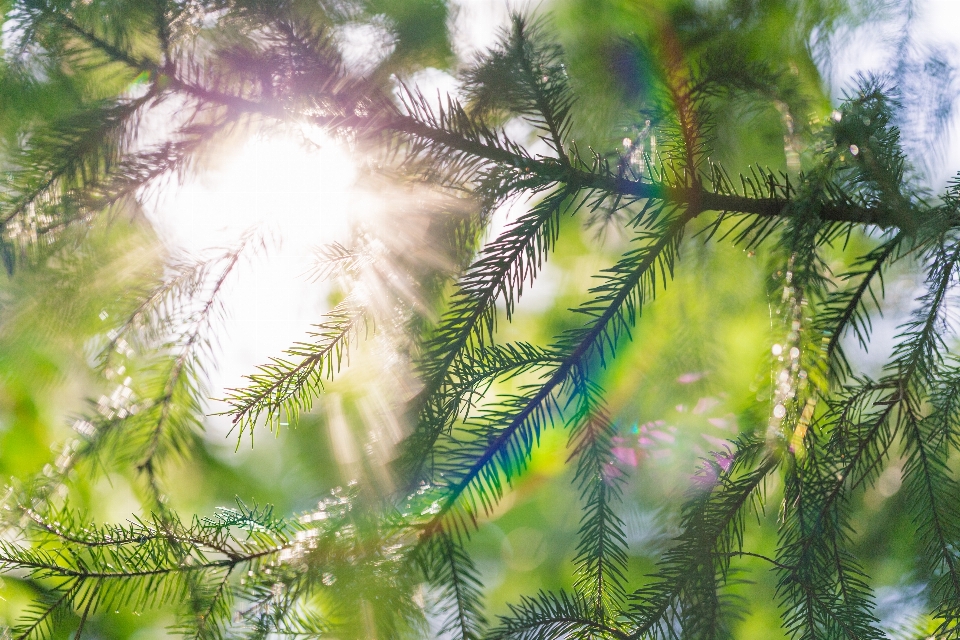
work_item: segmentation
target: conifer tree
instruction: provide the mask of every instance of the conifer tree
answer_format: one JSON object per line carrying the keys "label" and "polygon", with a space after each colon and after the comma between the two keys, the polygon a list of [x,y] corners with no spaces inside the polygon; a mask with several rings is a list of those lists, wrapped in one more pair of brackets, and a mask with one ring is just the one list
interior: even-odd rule
{"label": "conifer tree", "polygon": [[[902,460],[927,614],[913,631],[939,638],[960,637],[960,519],[955,461],[960,434],[960,365],[951,350],[950,307],[960,263],[960,181],[929,194],[901,150],[897,78],[865,77],[834,111],[814,105],[798,73],[776,60],[759,60],[732,38],[715,38],[687,56],[668,37],[652,43],[639,36],[615,45],[649,63],[625,120],[629,145],[590,146],[575,139],[585,100],[546,21],[514,14],[493,47],[461,69],[459,94],[436,97],[401,79],[421,58],[450,56],[441,44],[411,42],[418,32],[402,9],[392,16],[401,40],[389,62],[365,73],[345,63],[334,24],[352,9],[345,4],[203,0],[14,0],[6,11],[4,93],[26,103],[59,86],[67,103],[61,110],[18,117],[8,133],[0,208],[3,254],[12,277],[38,263],[66,270],[92,234],[131,211],[147,189],[194,169],[209,146],[242,128],[309,122],[375,158],[380,171],[451,196],[427,232],[445,258],[444,267],[412,267],[417,301],[397,288],[363,289],[364,271],[384,258],[359,235],[355,246],[328,248],[322,269],[354,284],[307,338],[263,366],[226,399],[237,434],[280,428],[325,402],[324,389],[362,342],[387,333],[413,362],[419,385],[402,409],[410,427],[390,465],[393,489],[379,494],[359,484],[333,491],[314,512],[292,515],[244,505],[190,518],[164,500],[163,465],[191,454],[205,417],[206,372],[216,358],[209,329],[222,311],[222,291],[232,272],[265,244],[257,234],[206,262],[167,261],[148,286],[123,299],[128,311],[97,344],[94,366],[104,373],[122,366],[133,373],[75,424],[77,436],[41,477],[17,481],[6,494],[0,570],[34,586],[37,598],[9,632],[10,638],[88,637],[89,621],[118,609],[174,611],[174,632],[196,637],[443,637],[529,640],[551,638],[716,638],[728,636],[744,605],[729,596],[739,562],[750,557],[767,562],[778,578],[775,595],[785,633],[790,638],[884,638],[873,582],[852,550],[851,504],[895,459]],[[756,396],[757,422],[703,459],[680,514],[679,529],[650,577],[631,574],[621,499],[629,471],[613,451],[619,429],[602,387],[603,374],[633,338],[638,319],[671,280],[690,245],[723,241],[771,256],[779,341],[769,364],[772,382]],[[581,502],[572,589],[529,593],[495,620],[484,613],[484,576],[470,557],[470,535],[524,473],[546,430],[567,434],[567,466]],[[504,341],[503,331],[572,219],[615,227],[631,239],[619,259],[599,271],[559,333],[546,344]],[[728,106],[780,112],[788,147],[800,165],[782,172],[755,166],[736,176],[718,162],[718,117]],[[904,263],[923,275],[922,292],[879,376],[865,376],[844,353],[845,336],[870,344],[872,318],[883,305],[883,276]],[[71,470],[94,460],[97,466],[126,467],[143,480],[148,500],[126,524],[96,525],[70,502]],[[775,556],[744,547],[744,533],[765,500],[779,513]],[[495,210],[522,195],[533,204],[496,234],[488,233]],[[869,249],[835,270],[852,236]],[[523,122],[537,133],[533,141],[514,137],[510,123]],[[152,116],[164,119],[162,136],[144,134]],[[734,2],[745,13],[761,2]]]}

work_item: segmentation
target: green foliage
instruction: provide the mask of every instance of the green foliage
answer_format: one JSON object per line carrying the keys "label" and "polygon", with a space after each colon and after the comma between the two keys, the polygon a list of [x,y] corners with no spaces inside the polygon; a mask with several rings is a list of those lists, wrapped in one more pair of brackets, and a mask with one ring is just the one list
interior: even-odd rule
{"label": "green foliage", "polygon": [[[427,265],[359,230],[354,246],[328,246],[315,274],[337,281],[342,299],[308,335],[228,392],[226,412],[241,436],[311,421],[315,404],[323,407],[333,437],[355,413],[397,435],[387,465],[355,464],[352,481],[297,517],[277,517],[270,508],[244,506],[188,518],[167,492],[168,473],[204,451],[202,428],[224,292],[242,262],[269,244],[252,232],[238,246],[204,260],[169,254],[124,296],[109,288],[99,327],[76,330],[102,393],[74,423],[76,435],[44,472],[14,481],[5,498],[0,570],[34,594],[9,634],[15,638],[82,637],[114,610],[172,612],[171,630],[204,639],[231,636],[545,638],[718,638],[735,636],[758,599],[738,577],[751,559],[775,571],[775,600],[783,633],[789,638],[881,638],[887,632],[867,563],[860,561],[856,504],[892,468],[902,475],[926,609],[914,631],[960,638],[960,520],[957,473],[960,365],[952,349],[951,305],[960,259],[960,181],[933,197],[910,168],[896,123],[905,113],[887,78],[864,78],[832,113],[812,83],[811,31],[835,27],[842,15],[834,2],[667,3],[601,52],[638,85],[598,97],[595,115],[582,57],[570,67],[547,22],[515,14],[496,45],[461,70],[459,93],[435,100],[395,74],[449,58],[446,5],[436,2],[156,2],[23,0],[11,3],[0,108],[16,115],[4,139],[0,226],[11,286],[77,287],[71,299],[84,299],[97,230],[139,215],[138,202],[162,181],[198,166],[208,148],[240,132],[292,124],[322,127],[372,159],[369,169],[442,197],[422,237],[437,249]],[[682,277],[685,260],[712,269],[709,251],[732,246],[764,257],[773,351],[764,364],[770,376],[739,409],[739,427],[701,456],[677,510],[677,531],[640,578],[624,505],[635,496],[622,400],[611,389],[626,377],[654,390],[664,381],[623,372],[621,363],[652,346],[642,320]],[[491,572],[472,555],[483,529],[536,469],[543,449],[564,462],[578,500],[577,537],[562,588],[541,588],[492,617],[484,607]],[[596,253],[620,252],[609,266],[594,271],[549,340],[516,338],[527,294],[553,261],[562,261],[583,227],[612,240]],[[351,414],[328,389],[376,339],[387,357],[410,364],[414,378],[390,412],[358,403]],[[884,280],[896,267],[922,274],[919,292],[886,363],[872,378],[843,349],[848,335],[866,349],[884,298]],[[123,524],[95,525],[81,506],[89,483],[99,476],[130,478],[142,510]],[[362,71],[345,64],[340,50],[343,27],[371,14],[395,38],[395,52]],[[775,113],[781,148],[745,163],[731,144],[751,112],[759,120]],[[799,24],[770,51],[738,31],[765,34],[794,16]],[[61,108],[28,115],[21,106],[61,92],[72,96]],[[520,200],[530,205],[496,232],[499,211]],[[566,452],[550,451],[552,434],[562,429]],[[679,315],[668,319],[679,343],[684,329]],[[14,377],[2,382],[11,395],[26,384]],[[776,524],[765,521],[767,503],[778,503]],[[21,357],[42,369],[40,350]],[[765,532],[774,543],[751,546]],[[608,103],[621,106],[613,123]]]}

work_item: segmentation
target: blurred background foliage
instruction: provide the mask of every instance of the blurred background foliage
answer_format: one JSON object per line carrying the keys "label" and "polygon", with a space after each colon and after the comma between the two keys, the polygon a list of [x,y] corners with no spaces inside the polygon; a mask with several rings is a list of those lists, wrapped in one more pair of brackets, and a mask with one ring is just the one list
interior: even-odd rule
{"label": "blurred background foliage", "polygon": [[[769,383],[771,349],[777,338],[772,317],[780,292],[771,290],[777,264],[767,255],[690,235],[675,281],[643,314],[635,338],[602,378],[619,431],[616,455],[631,474],[623,503],[630,552],[632,581],[650,572],[675,530],[681,498],[691,487],[698,460],[739,433],[765,427],[767,414],[758,415]],[[552,0],[539,6],[566,49],[570,75],[580,93],[573,137],[582,148],[610,149],[629,144],[651,145],[636,106],[650,75],[716,50],[742,61],[776,61],[801,79],[802,91],[777,97],[783,108],[748,109],[739,101],[716,99],[718,155],[732,175],[756,164],[795,175],[802,159],[792,157],[790,111],[828,117],[837,96],[827,80],[835,34],[867,21],[897,20],[904,6],[834,0]],[[97,374],[93,355],[104,340],[106,320],[130,312],[131,292],[141,292],[160,276],[172,250],[138,206],[126,205],[79,234],[57,239],[71,248],[51,260],[41,256],[0,279],[0,476],[15,483],[52,469],[77,417],[109,389]],[[372,456],[343,454],[343,430],[363,431],[371,381],[357,372],[366,356],[362,350],[311,413],[275,437],[258,434],[252,448],[217,429],[191,445],[189,457],[162,470],[170,507],[186,517],[236,503],[271,505],[282,515],[310,509],[332,489],[360,475],[379,483]],[[566,433],[547,431],[528,470],[474,536],[470,546],[483,575],[491,615],[525,594],[571,587],[579,512],[566,461]],[[372,62],[374,74],[422,78],[428,69],[455,75],[465,50],[455,26],[458,12],[479,9],[436,0],[297,1],[353,38],[351,46],[387,52]],[[613,261],[627,241],[611,224],[566,218],[557,251],[508,324],[502,323],[503,337],[545,344],[573,320],[567,310],[583,300],[592,274]],[[855,533],[856,552],[880,589],[880,612],[890,628],[914,611],[919,577],[909,572],[915,550],[898,497],[899,477],[884,477],[862,499],[853,518],[870,537]],[[7,147],[29,126],[64,118],[79,102],[136,89],[137,79],[96,69],[79,77],[46,68],[40,81],[8,65],[0,68],[0,135]],[[74,503],[99,522],[122,521],[148,508],[144,483],[134,470],[108,467],[98,476],[82,465],[72,472]],[[775,638],[784,636],[774,601],[775,577],[764,563],[744,558],[734,595],[750,594],[750,612],[738,625],[736,637]],[[92,619],[87,630],[99,638],[161,637],[171,620],[161,612],[121,612]],[[0,590],[0,621],[11,622],[40,587],[6,575]],[[766,504],[763,526],[748,526],[746,548],[773,555],[778,504]],[[901,317],[911,302],[912,273],[888,282],[890,314]],[[834,272],[873,243],[870,237],[852,237],[848,249],[832,256]],[[139,3],[92,2],[88,11],[128,11]],[[523,380],[498,382],[500,392]]]}

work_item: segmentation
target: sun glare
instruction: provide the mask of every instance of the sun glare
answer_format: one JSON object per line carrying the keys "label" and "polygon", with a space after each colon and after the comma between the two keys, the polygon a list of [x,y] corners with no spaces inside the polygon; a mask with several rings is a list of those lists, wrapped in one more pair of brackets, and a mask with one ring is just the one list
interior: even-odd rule
{"label": "sun glare", "polygon": [[161,205],[158,217],[162,232],[173,245],[192,252],[199,252],[234,242],[250,228],[263,226],[267,232],[279,234],[284,245],[291,244],[299,251],[332,239],[348,230],[352,198],[358,195],[353,188],[358,170],[347,149],[321,134],[315,134],[306,142],[288,134],[252,137],[241,146],[224,152],[217,165],[181,188]]}
{"label": "sun glare", "polygon": [[[218,371],[212,373],[210,396],[223,397],[223,388],[242,386],[244,376],[301,338],[328,308],[329,287],[310,278],[318,247],[334,242],[348,243],[352,225],[376,208],[376,201],[357,187],[358,167],[348,148],[313,130],[280,135],[256,136],[223,152],[200,176],[162,196],[152,216],[164,241],[172,248],[200,256],[235,245],[245,233],[255,228],[267,238],[267,251],[237,271],[234,284],[224,293],[223,303],[229,314],[216,337],[221,355]],[[217,431],[230,429],[226,420],[212,419]]]}

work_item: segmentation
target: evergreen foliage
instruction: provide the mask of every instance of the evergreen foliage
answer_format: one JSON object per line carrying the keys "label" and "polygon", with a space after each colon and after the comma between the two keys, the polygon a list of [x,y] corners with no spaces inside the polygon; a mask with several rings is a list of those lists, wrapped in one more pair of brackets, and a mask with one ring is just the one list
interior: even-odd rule
{"label": "evergreen foliage", "polygon": [[[924,190],[901,149],[896,86],[882,78],[865,78],[834,113],[812,106],[798,75],[719,39],[686,58],[668,39],[658,49],[638,37],[621,45],[654,64],[625,119],[631,145],[592,148],[575,140],[580,94],[546,22],[515,14],[496,45],[462,70],[460,95],[436,99],[397,79],[416,61],[416,42],[402,42],[389,62],[365,74],[343,62],[331,16],[348,9],[304,2],[15,0],[7,12],[7,85],[60,82],[72,91],[66,116],[24,118],[5,152],[0,207],[4,259],[11,272],[57,262],[79,249],[102,217],[121,218],[150,189],[195,167],[209,145],[237,131],[278,122],[311,123],[375,157],[381,171],[456,197],[460,204],[438,214],[429,231],[446,264],[416,273],[418,301],[391,286],[365,287],[364,274],[386,258],[363,239],[326,249],[316,275],[337,278],[347,295],[303,341],[263,366],[225,400],[239,435],[296,422],[324,398],[324,386],[348,364],[350,350],[375,335],[399,335],[420,383],[402,411],[412,425],[392,462],[393,490],[382,496],[359,484],[335,491],[315,510],[290,519],[241,503],[207,517],[183,518],[163,495],[163,464],[191,455],[201,429],[222,290],[238,264],[268,244],[256,234],[208,261],[168,260],[96,348],[95,365],[107,380],[124,380],[76,423],[77,437],[42,477],[17,483],[6,495],[0,570],[35,586],[38,598],[9,634],[11,638],[85,637],[89,620],[118,609],[168,608],[176,613],[173,631],[190,636],[402,637],[434,634],[467,639],[617,638],[721,638],[749,604],[735,596],[738,559],[756,557],[774,568],[783,629],[790,638],[884,638],[870,578],[851,549],[850,503],[899,456],[919,545],[916,570],[929,579],[920,631],[938,638],[960,637],[960,517],[955,463],[960,434],[960,362],[951,350],[950,308],[960,262],[960,180],[935,197]],[[650,577],[635,579],[620,504],[629,471],[614,454],[618,427],[606,403],[602,376],[633,337],[638,319],[671,280],[690,243],[722,240],[772,255],[778,343],[770,364],[772,382],[757,395],[757,423],[703,460],[680,513],[680,529]],[[568,432],[568,466],[582,505],[571,590],[529,594],[495,622],[483,613],[484,572],[470,559],[469,537],[526,469],[546,429]],[[630,236],[619,260],[599,272],[559,334],[546,345],[503,340],[500,332],[576,217]],[[729,105],[779,112],[803,171],[780,172],[754,166],[734,178],[718,160],[718,119]],[[883,304],[883,276],[900,264],[914,264],[924,273],[923,291],[879,377],[863,376],[843,351],[844,335],[869,346],[873,319]],[[130,468],[146,482],[148,509],[124,525],[95,525],[69,503],[71,470],[93,459],[100,468]],[[779,505],[778,543],[774,558],[743,547],[744,531],[767,500]],[[495,210],[523,195],[533,204],[497,234],[488,235]],[[838,274],[830,270],[855,235],[867,249]],[[402,34],[415,38],[410,3],[389,5]],[[156,114],[166,119],[161,138],[144,132]],[[424,55],[440,60],[450,53],[433,41]],[[532,141],[514,136],[519,121],[535,133]],[[426,3],[435,22],[442,4]]]}

